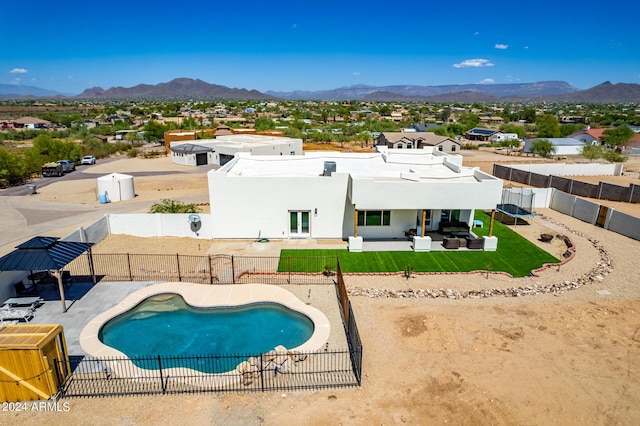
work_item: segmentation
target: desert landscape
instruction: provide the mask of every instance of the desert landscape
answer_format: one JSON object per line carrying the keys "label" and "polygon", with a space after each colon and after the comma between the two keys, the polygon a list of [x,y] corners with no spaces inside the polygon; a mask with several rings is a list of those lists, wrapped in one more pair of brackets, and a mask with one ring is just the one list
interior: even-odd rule
{"label": "desert landscape", "polygon": [[[561,267],[549,268],[534,276],[516,279],[497,274],[417,274],[407,280],[401,276],[349,275],[345,277],[364,347],[362,387],[281,393],[208,394],[79,399],[68,399],[68,412],[2,412],[2,423],[29,424],[42,421],[52,425],[83,424],[91,425],[124,424],[190,423],[199,424],[313,424],[434,424],[512,425],[521,424],[639,424],[640,418],[640,278],[637,263],[640,242],[585,223],[549,209],[540,209],[529,226],[511,227],[536,244],[541,231],[568,235],[576,246],[575,256]],[[152,159],[127,159],[78,171],[94,177],[113,172],[153,171],[159,175],[135,177],[137,199],[128,201],[131,211],[144,211],[152,202],[165,198],[207,203],[206,174],[174,169],[168,158]],[[111,236],[96,246],[96,251],[111,252],[124,245],[129,252],[199,254],[225,251],[227,242]],[[424,289],[447,289],[454,290],[524,288],[574,282],[586,277],[584,284],[572,289],[520,297],[454,298],[399,297]],[[53,183],[40,189],[31,199],[44,205],[83,204],[98,205],[95,195],[95,178]],[[515,158],[475,152],[464,160],[466,166],[491,167],[492,161],[513,162]],[[555,243],[542,246],[559,258],[565,248]],[[622,211],[640,216],[638,205],[626,205]],[[625,178],[637,183],[637,174]]]}

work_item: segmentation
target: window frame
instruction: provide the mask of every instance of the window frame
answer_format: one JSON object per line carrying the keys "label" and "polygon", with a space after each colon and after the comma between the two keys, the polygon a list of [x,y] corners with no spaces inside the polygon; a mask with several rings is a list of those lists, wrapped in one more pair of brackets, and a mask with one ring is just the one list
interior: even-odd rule
{"label": "window frame", "polygon": [[[391,210],[363,210],[358,212],[358,226],[391,226]],[[377,218],[379,218],[379,223],[375,223]],[[367,218],[368,215],[370,219]]]}

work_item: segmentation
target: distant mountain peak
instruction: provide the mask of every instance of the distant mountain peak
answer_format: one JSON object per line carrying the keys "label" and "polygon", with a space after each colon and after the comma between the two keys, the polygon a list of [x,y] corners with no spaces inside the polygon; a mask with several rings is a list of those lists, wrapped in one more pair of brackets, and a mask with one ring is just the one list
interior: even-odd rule
{"label": "distant mountain peak", "polygon": [[224,86],[212,84],[196,79],[182,77],[163,83],[159,83],[155,85],[141,84],[129,88],[119,87],[113,87],[106,90],[99,88],[88,89],[76,97],[81,98],[118,99],[234,99],[241,99],[245,100],[254,99],[258,100],[263,99],[267,100],[274,99],[273,97],[254,90],[231,88]]}

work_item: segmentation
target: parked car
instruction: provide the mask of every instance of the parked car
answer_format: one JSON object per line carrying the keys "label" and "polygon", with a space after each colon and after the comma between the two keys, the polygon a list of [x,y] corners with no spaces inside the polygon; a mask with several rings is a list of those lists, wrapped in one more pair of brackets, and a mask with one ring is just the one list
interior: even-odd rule
{"label": "parked car", "polygon": [[86,155],[88,156],[84,156],[81,160],[81,165],[92,165],[96,163],[96,159],[95,156],[91,155]]}
{"label": "parked car", "polygon": [[59,160],[58,159],[57,164],[61,165],[64,173],[66,173],[71,172],[75,170],[75,163],[69,160]]}
{"label": "parked car", "polygon": [[45,177],[49,177],[62,176],[64,172],[63,171],[63,167],[59,164],[55,162],[51,162],[43,165],[41,171],[42,169],[42,176]]}

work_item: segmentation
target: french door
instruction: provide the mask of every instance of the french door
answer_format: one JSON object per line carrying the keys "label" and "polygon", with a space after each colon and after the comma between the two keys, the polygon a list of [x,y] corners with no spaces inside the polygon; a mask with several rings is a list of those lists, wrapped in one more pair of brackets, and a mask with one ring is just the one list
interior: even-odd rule
{"label": "french door", "polygon": [[310,211],[290,211],[290,229],[289,238],[310,238]]}

